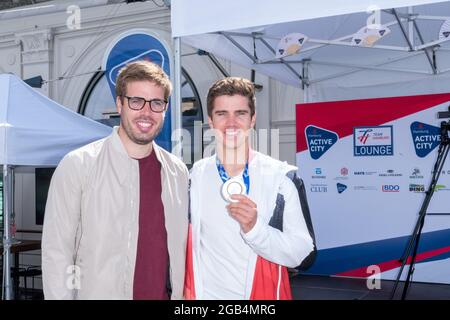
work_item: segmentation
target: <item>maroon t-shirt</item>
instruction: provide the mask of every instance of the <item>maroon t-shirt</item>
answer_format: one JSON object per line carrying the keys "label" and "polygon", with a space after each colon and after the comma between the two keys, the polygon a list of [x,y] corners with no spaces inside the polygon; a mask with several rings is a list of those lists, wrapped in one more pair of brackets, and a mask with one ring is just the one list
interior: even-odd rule
{"label": "maroon t-shirt", "polygon": [[168,268],[169,259],[168,259],[167,236],[165,226],[164,209],[161,197],[162,188],[161,185],[161,176],[160,172],[161,166],[157,159],[154,151],[147,157],[139,160],[140,184],[139,232],[138,237],[137,251],[133,289],[133,299],[137,300],[142,299],[151,300],[162,299],[169,299],[167,290]]}

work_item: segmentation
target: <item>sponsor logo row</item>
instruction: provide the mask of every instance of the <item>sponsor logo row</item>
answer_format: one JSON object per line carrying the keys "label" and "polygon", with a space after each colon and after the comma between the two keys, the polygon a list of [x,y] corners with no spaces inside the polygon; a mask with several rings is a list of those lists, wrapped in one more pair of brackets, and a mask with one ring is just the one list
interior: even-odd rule
{"label": "sponsor logo row", "polygon": [[[351,171],[346,167],[342,167],[339,172],[334,172],[332,180],[348,180],[350,176],[359,177],[370,177],[393,178],[408,177],[409,179],[418,180],[426,178],[434,174],[432,170],[429,175],[425,176],[426,173],[422,173],[418,166],[411,169],[409,173],[405,174],[392,169],[383,170],[379,172],[380,171],[368,170],[357,170]],[[313,169],[311,177],[314,181],[321,180],[325,180],[329,178],[324,169],[318,167]],[[450,176],[450,169],[442,169],[441,172],[441,176]]]}
{"label": "sponsor logo row", "polygon": [[[386,193],[397,193],[404,189],[398,184],[384,184],[379,186],[367,185],[356,185],[351,187],[355,191],[380,191]],[[311,184],[310,188],[310,192],[317,193],[326,193],[330,192],[330,188],[328,184]],[[427,187],[423,184],[414,184],[410,183],[408,187],[408,192],[418,193],[422,193],[426,192]],[[336,183],[336,191],[340,194],[346,191],[350,187],[346,184],[342,183]],[[435,188],[434,192],[445,191],[450,191],[450,187],[442,184],[438,184]]]}
{"label": "sponsor logo row", "polygon": [[[394,156],[394,128],[392,125],[353,127],[353,156],[357,157],[390,156]],[[417,156],[422,158],[425,157],[440,144],[441,134],[441,128],[420,122],[416,121],[411,123],[410,127],[412,142]],[[305,130],[306,139],[311,158],[317,160],[324,154],[338,141],[339,137],[337,133],[329,130],[312,125],[309,125]]]}

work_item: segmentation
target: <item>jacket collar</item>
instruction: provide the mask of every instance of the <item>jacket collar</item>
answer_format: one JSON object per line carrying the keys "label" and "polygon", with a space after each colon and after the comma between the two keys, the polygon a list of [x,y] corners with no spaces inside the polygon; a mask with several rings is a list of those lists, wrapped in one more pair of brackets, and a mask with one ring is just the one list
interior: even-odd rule
{"label": "jacket collar", "polygon": [[[131,158],[128,154],[118,134],[119,127],[115,126],[110,136],[111,145],[115,152],[113,160],[111,164],[115,173],[119,179],[120,184],[124,184],[126,178],[127,178],[129,170],[134,162],[138,163],[138,160]],[[153,140],[152,145],[152,149],[155,154],[157,159],[160,163],[163,170],[165,170],[165,164],[163,160],[162,152],[157,144]]]}

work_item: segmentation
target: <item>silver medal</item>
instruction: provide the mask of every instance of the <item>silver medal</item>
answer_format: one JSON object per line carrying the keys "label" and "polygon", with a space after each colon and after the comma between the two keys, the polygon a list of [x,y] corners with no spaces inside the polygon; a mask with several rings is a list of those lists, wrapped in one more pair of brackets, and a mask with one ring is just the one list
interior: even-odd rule
{"label": "silver medal", "polygon": [[221,192],[224,199],[229,202],[239,202],[236,200],[231,199],[231,195],[238,194],[244,195],[246,192],[246,187],[244,183],[238,178],[232,178],[228,180],[222,185],[222,187]]}

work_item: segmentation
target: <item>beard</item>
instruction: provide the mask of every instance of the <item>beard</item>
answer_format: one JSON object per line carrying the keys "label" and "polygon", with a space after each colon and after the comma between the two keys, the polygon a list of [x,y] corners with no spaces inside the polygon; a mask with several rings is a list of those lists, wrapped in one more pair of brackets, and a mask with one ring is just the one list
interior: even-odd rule
{"label": "beard", "polygon": [[152,119],[142,117],[133,120],[134,123],[140,120],[146,120],[151,122],[152,126],[152,130],[146,133],[139,132],[139,129],[134,126],[131,121],[121,121],[121,125],[129,139],[134,143],[140,145],[146,145],[152,143],[161,131],[163,127],[165,117],[163,117],[162,121],[158,123],[158,122]]}

